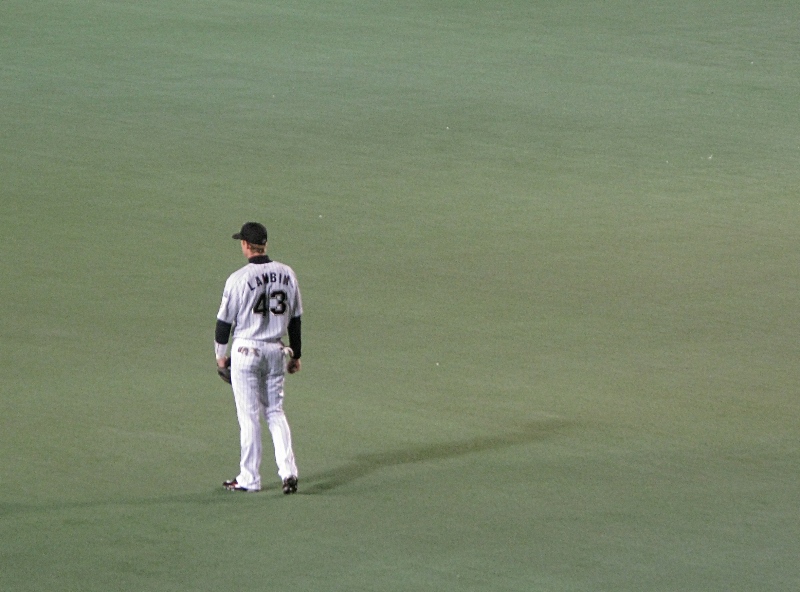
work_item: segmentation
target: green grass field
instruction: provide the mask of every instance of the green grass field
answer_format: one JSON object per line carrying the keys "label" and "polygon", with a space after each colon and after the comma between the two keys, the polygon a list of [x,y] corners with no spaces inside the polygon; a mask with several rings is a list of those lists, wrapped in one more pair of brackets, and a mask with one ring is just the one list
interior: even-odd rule
{"label": "green grass field", "polygon": [[[783,0],[715,2],[461,1],[5,0],[0,6],[0,213],[2,224],[2,391],[0,405],[0,591],[133,591],[288,590],[301,591],[748,591],[800,589],[800,371],[800,157],[798,3]],[[262,220],[270,230],[270,255],[296,268],[305,299],[303,372],[287,380],[287,408],[301,471],[300,495],[281,496],[267,439],[263,474],[269,489],[257,495],[233,495],[219,486],[238,469],[238,430],[230,392],[213,371],[213,328],[224,279],[244,262],[232,234],[246,220]]]}

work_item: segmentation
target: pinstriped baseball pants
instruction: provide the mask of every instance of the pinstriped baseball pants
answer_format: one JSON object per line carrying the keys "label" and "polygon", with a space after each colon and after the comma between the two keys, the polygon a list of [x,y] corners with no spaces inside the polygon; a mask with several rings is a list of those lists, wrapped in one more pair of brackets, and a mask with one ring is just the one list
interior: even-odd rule
{"label": "pinstriped baseball pants", "polygon": [[282,343],[241,340],[234,340],[231,351],[231,364],[232,384],[240,431],[241,454],[240,463],[240,472],[236,479],[240,487],[256,490],[261,488],[260,468],[262,453],[261,418],[265,420],[272,437],[278,473],[281,480],[291,476],[298,476],[297,468],[293,451],[290,427],[283,410],[285,365]]}

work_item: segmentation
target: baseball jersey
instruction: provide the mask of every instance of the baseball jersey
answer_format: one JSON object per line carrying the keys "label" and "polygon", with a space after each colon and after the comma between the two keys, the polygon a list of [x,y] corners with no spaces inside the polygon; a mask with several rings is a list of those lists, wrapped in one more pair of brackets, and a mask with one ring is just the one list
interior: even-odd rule
{"label": "baseball jersey", "polygon": [[265,255],[251,258],[248,264],[230,275],[225,284],[220,308],[217,316],[218,320],[233,326],[233,338],[266,341],[277,341],[286,335],[291,320],[302,315],[302,303],[300,291],[294,271],[285,264],[273,260]]}

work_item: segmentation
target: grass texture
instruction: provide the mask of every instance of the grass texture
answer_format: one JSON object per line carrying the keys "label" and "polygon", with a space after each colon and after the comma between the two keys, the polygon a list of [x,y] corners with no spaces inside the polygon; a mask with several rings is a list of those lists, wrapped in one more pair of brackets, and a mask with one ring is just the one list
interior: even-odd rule
{"label": "grass texture", "polygon": [[[788,590],[800,588],[800,411],[797,337],[800,332],[800,232],[797,5],[790,2],[473,1],[372,1],[5,0],[0,8],[0,216],[2,220],[2,392],[0,398],[0,590],[194,591],[235,589],[334,591],[710,591]],[[287,380],[287,408],[301,471],[299,495],[282,496],[269,454],[262,467],[269,489],[257,495],[231,495],[218,484],[236,474],[239,438],[231,395],[213,369],[213,326],[224,279],[244,261],[231,235],[246,220],[264,221],[270,232],[270,255],[296,268],[305,304],[303,372]]]}

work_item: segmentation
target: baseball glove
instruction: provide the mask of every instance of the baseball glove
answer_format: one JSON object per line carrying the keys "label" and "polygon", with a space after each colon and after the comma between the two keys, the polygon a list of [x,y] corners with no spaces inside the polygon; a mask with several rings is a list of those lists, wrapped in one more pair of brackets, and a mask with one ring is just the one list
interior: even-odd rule
{"label": "baseball glove", "polygon": [[231,359],[227,357],[225,366],[221,367],[217,366],[217,370],[218,374],[222,380],[231,385]]}

